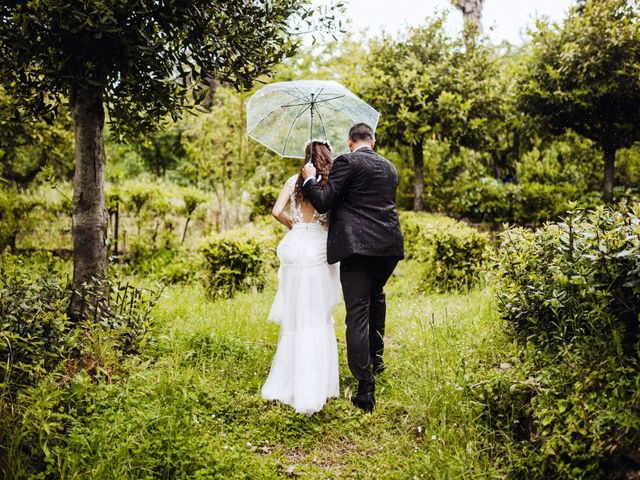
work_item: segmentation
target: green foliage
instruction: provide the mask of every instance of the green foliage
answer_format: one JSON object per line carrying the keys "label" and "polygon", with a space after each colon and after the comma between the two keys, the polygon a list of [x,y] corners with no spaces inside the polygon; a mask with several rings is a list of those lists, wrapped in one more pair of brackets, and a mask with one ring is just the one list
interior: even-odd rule
{"label": "green foliage", "polygon": [[25,266],[19,257],[4,253],[0,261],[0,310],[2,342],[0,346],[0,369],[2,386],[10,392],[31,383],[37,378],[56,368],[60,362],[67,357],[74,348],[77,340],[71,333],[72,325],[66,314],[66,310],[69,292],[52,271],[52,275],[44,274],[49,268],[53,267],[51,259],[46,257],[38,269],[28,262]]}
{"label": "green foliage", "polygon": [[426,26],[409,29],[398,41],[386,36],[372,46],[367,67],[371,76],[370,84],[365,84],[362,92],[382,114],[380,129],[381,140],[412,145],[423,142],[433,136],[443,140],[448,140],[456,146],[463,145],[482,149],[492,137],[485,131],[500,106],[499,85],[494,81],[497,70],[496,58],[489,47],[480,42],[473,47],[466,49],[463,40],[448,37],[443,27],[444,15],[429,20]]}
{"label": "green foliage", "polygon": [[370,53],[367,57],[366,79],[359,91],[382,115],[378,133],[381,142],[397,146],[411,146],[415,171],[414,196],[414,211],[422,210],[424,146],[429,139],[446,141],[456,150],[463,146],[485,151],[494,151],[499,140],[498,121],[503,118],[503,83],[499,82],[499,66],[495,52],[485,43],[480,41],[466,46],[462,38],[450,38],[444,30],[445,14],[428,20],[427,26],[408,29],[398,40],[387,36],[372,42]]}
{"label": "green foliage", "polygon": [[252,206],[252,218],[269,215],[280,193],[280,189],[274,186],[266,185],[255,190]]}
{"label": "green foliage", "polygon": [[589,479],[633,478],[637,471],[637,443],[640,438],[640,399],[637,362],[633,361],[622,364],[607,356],[594,355],[584,350],[564,350],[560,356],[551,356],[528,348],[521,351],[522,359],[503,364],[467,389],[468,397],[481,408],[482,413],[478,419],[486,428],[487,441],[494,445],[494,454],[510,478],[546,479],[550,478]]}
{"label": "green foliage", "polygon": [[282,227],[270,217],[257,217],[253,222],[213,237],[205,241],[202,250],[204,258],[206,277],[204,281],[205,288],[209,296],[214,299],[233,297],[236,293],[246,291],[261,291],[265,285],[265,276],[269,270],[274,270],[278,264],[276,249],[277,245],[282,237]]}
{"label": "green foliage", "polygon": [[[53,259],[49,256],[38,265],[23,262],[21,257],[4,253],[0,265],[0,313],[3,342],[0,346],[2,385],[6,388],[16,389],[32,383],[49,372],[55,371],[62,362],[72,357],[87,362],[94,360],[93,368],[99,369],[101,358],[89,358],[98,352],[87,350],[87,347],[95,347],[99,336],[104,335],[111,338],[113,349],[122,354],[136,353],[147,343],[150,320],[149,314],[158,297],[156,293],[139,290],[127,284],[109,283],[110,299],[109,304],[95,302],[88,305],[84,324],[78,325],[70,321],[67,315],[68,302],[71,293],[67,284],[59,279]],[[90,297],[99,286],[87,285],[80,294]]]}
{"label": "green foliage", "polygon": [[[19,478],[18,472],[26,465],[30,471],[50,469],[53,459],[50,451],[60,440],[73,417],[61,397],[68,395],[73,396],[73,391],[63,392],[61,387],[79,372],[89,381],[101,379],[110,380],[123,372],[122,361],[124,357],[140,353],[142,349],[149,346],[151,319],[149,314],[159,297],[159,293],[134,288],[127,284],[89,285],[84,287],[81,296],[92,300],[82,322],[72,322],[67,313],[71,292],[69,285],[60,279],[62,272],[59,264],[50,256],[40,256],[35,260],[6,253],[0,258],[0,471],[12,478]],[[110,292],[109,303],[95,301],[96,295],[94,290]]]}
{"label": "green foliage", "polygon": [[454,189],[455,195],[451,202],[451,213],[457,217],[467,218],[475,222],[484,222],[496,224],[507,223],[525,225],[539,225],[548,220],[557,218],[568,210],[568,202],[579,198],[574,184],[546,184],[534,182],[518,184],[506,183],[489,177],[485,177],[478,180],[461,183]]}
{"label": "green foliage", "polygon": [[167,170],[174,169],[181,160],[185,157],[186,153],[182,140],[183,132],[179,129],[173,129],[154,134],[139,144],[138,148],[141,157],[149,170],[159,177],[164,176]]}
{"label": "green foliage", "polygon": [[[29,394],[43,399],[28,406],[29,414],[36,425],[47,415],[53,424],[58,407],[63,404],[75,417],[66,423],[68,428],[35,438],[35,427],[25,425],[35,446],[46,440],[59,476],[103,479],[137,478],[142,471],[174,478],[284,478],[292,475],[310,479],[337,478],[404,478],[408,474],[436,480],[469,476],[499,476],[478,436],[473,408],[464,398],[465,373],[474,369],[480,359],[490,362],[502,345],[496,337],[499,325],[492,313],[490,297],[478,291],[469,296],[417,296],[390,284],[389,309],[395,320],[387,324],[398,346],[388,350],[390,369],[378,380],[379,408],[373,415],[363,415],[344,398],[332,399],[321,412],[310,417],[296,413],[288,406],[262,400],[259,393],[275,351],[278,337],[278,327],[265,320],[274,291],[240,294],[232,299],[210,302],[199,285],[182,285],[169,288],[158,306],[159,344],[149,351],[154,361],[135,364],[132,374],[111,385],[93,384],[78,376],[54,400],[51,385],[44,385]],[[344,362],[340,380],[347,396],[355,388]],[[344,359],[344,328],[337,327],[340,353]],[[413,276],[409,264],[402,262],[400,275]],[[362,463],[365,454],[369,470],[363,474]],[[424,349],[424,344],[439,348]]]}
{"label": "green foliage", "polygon": [[586,192],[600,189],[601,175],[596,167],[602,162],[601,156],[593,142],[572,132],[548,141],[539,141],[529,150],[521,155],[514,165],[516,177],[520,183],[534,183],[554,185],[572,184],[579,192]]}
{"label": "green foliage", "polygon": [[486,265],[487,253],[489,240],[488,235],[464,224],[448,218],[419,213],[402,212],[400,217],[405,241],[405,250],[408,258],[414,258],[423,264],[420,285],[424,290],[436,292],[459,291],[466,290],[475,285],[480,279]]}
{"label": "green foliage", "polygon": [[610,145],[616,149],[631,146],[638,138],[639,133],[635,120],[640,100],[640,81],[636,73],[636,66],[640,60],[640,29],[636,2],[625,0],[589,0],[581,7],[575,8],[561,27],[539,22],[538,31],[534,32],[533,51],[526,76],[521,79],[521,105],[527,113],[542,117],[550,126],[558,131],[572,129],[603,146]]}
{"label": "green foliage", "polygon": [[70,179],[73,175],[73,132],[70,114],[66,108],[61,109],[60,115],[52,125],[42,121],[20,118],[18,102],[6,94],[4,90],[0,85],[0,178],[20,186],[24,186],[37,179],[39,175],[47,177],[54,176],[63,179]]}
{"label": "green foliage", "polygon": [[206,273],[205,286],[210,297],[214,299],[221,298],[229,298],[239,292],[254,290],[258,291],[263,289],[265,284],[265,263],[263,257],[263,249],[260,244],[251,238],[244,238],[229,234],[209,240],[204,246],[202,250],[204,256]]}
{"label": "green foliage", "polygon": [[501,461],[513,477],[538,479],[555,478],[596,479],[621,478],[632,478],[638,472],[637,447],[640,436],[639,342],[640,284],[640,223],[637,207],[612,210],[601,207],[593,211],[570,211],[563,222],[547,225],[536,231],[513,229],[504,233],[502,246],[497,257],[497,283],[495,289],[501,315],[525,346],[521,353],[522,362],[506,375],[498,371],[471,394],[485,408],[483,418],[493,439],[502,438]]}
{"label": "green foliage", "polygon": [[202,258],[198,252],[168,244],[164,244],[159,247],[155,247],[142,237],[133,241],[129,244],[125,258],[124,269],[125,273],[143,276],[167,284],[190,282],[197,278],[202,268]]}
{"label": "green foliage", "polygon": [[640,223],[637,207],[626,211],[612,211],[601,207],[592,212],[569,212],[564,222],[548,225],[536,231],[513,229],[503,234],[503,242],[498,259],[499,266],[497,291],[502,313],[518,333],[541,347],[556,350],[574,342],[594,342],[614,354],[633,351],[638,341],[638,315],[640,311]]}
{"label": "green foliage", "polygon": [[7,246],[15,250],[16,246],[16,239],[20,231],[28,226],[27,215],[39,204],[35,198],[23,195],[11,190],[0,190],[0,251],[1,253]]}
{"label": "green foliage", "polygon": [[31,113],[47,115],[54,111],[71,89],[92,88],[103,92],[109,108],[111,122],[121,131],[136,135],[155,126],[169,115],[174,117],[186,106],[204,99],[211,77],[239,88],[249,88],[255,78],[268,72],[284,58],[292,55],[298,47],[298,40],[291,35],[302,29],[332,30],[338,22],[334,10],[326,7],[321,17],[307,3],[291,0],[278,0],[267,4],[173,0],[161,5],[140,0],[120,1],[93,1],[79,5],[62,0],[39,3],[19,1],[7,4],[0,11],[0,55],[4,60],[0,66],[4,86],[9,93],[18,97]]}
{"label": "green foliage", "polygon": [[[282,160],[266,150],[262,145],[249,139],[246,133],[245,103],[250,94],[236,92],[219,86],[216,89],[207,113],[196,116],[189,116],[182,121],[185,131],[183,142],[187,154],[181,163],[176,173],[182,181],[211,192],[216,199],[220,210],[220,222],[223,230],[238,222],[246,201],[243,197],[243,190],[252,190],[255,181],[260,181],[254,176],[260,176],[260,167],[273,170],[282,170]],[[275,179],[269,178],[268,184],[273,185]]]}
{"label": "green foliage", "polygon": [[534,116],[553,132],[558,133],[571,129],[596,142],[605,152],[605,200],[611,201],[615,154],[618,149],[629,147],[640,138],[640,129],[636,120],[640,106],[640,80],[637,74],[637,65],[640,60],[640,27],[637,2],[625,0],[589,0],[574,9],[561,27],[538,22],[538,31],[534,33],[532,55],[520,81],[520,105],[524,113]]}

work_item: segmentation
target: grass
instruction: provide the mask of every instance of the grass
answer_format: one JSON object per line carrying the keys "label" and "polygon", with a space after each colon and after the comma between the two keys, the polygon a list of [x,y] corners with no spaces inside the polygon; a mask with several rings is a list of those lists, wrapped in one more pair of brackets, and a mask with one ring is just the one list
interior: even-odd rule
{"label": "grass", "polygon": [[[290,407],[260,399],[260,389],[268,373],[278,336],[278,326],[265,321],[275,289],[240,295],[231,300],[210,302],[197,284],[169,287],[156,307],[156,342],[150,345],[144,355],[128,361],[127,375],[112,383],[93,383],[81,373],[69,384],[66,394],[73,396],[73,411],[65,412],[74,419],[64,433],[65,441],[51,447],[50,472],[60,478],[122,479],[163,478],[315,478],[400,479],[503,478],[491,461],[491,447],[485,443],[476,408],[466,394],[468,387],[509,356],[513,347],[504,334],[488,291],[479,289],[464,295],[419,295],[415,289],[417,274],[414,264],[402,261],[388,288],[387,371],[380,377],[377,390],[378,406],[373,414],[365,414],[351,406],[348,399],[355,385],[346,365],[342,305],[336,313],[336,331],[339,343],[342,398],[331,400],[322,411],[310,417],[296,414]],[[55,411],[45,398],[54,392],[43,385],[40,403]]]}

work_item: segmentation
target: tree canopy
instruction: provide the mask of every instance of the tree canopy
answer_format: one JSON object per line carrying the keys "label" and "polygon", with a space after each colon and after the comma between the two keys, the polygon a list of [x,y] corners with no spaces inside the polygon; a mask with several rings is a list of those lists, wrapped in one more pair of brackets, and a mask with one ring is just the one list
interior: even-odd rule
{"label": "tree canopy", "polygon": [[[52,115],[73,89],[83,86],[101,87],[113,126],[121,131],[136,132],[152,128],[168,115],[177,115],[182,108],[205,94],[209,79],[214,78],[238,88],[249,88],[256,77],[269,72],[272,67],[295,52],[299,41],[292,35],[311,22],[312,12],[305,1],[291,0],[236,2],[200,0],[171,0],[160,2],[149,0],[105,1],[57,0],[34,2],[16,0],[0,5],[0,55],[3,59],[0,69],[5,87],[13,95],[23,100],[29,111],[42,115]],[[328,14],[316,28],[323,28],[335,18]]]}
{"label": "tree canopy", "polygon": [[494,129],[490,128],[494,120],[502,117],[499,77],[496,60],[490,48],[480,42],[467,45],[459,38],[450,38],[443,29],[445,16],[441,15],[430,20],[424,27],[411,28],[399,39],[384,37],[372,46],[368,61],[368,80],[363,83],[362,94],[382,113],[379,134],[383,142],[412,145],[415,169],[414,210],[422,209],[422,146],[427,139],[447,140],[455,149],[463,146],[480,150],[492,150],[491,143],[495,140]]}
{"label": "tree canopy", "polygon": [[554,25],[544,21],[538,22],[538,29],[533,36],[531,57],[520,83],[520,105],[524,112],[539,119],[552,133],[560,133],[570,129],[598,143],[605,153],[604,199],[611,202],[613,195],[614,161],[616,150],[627,148],[640,139],[640,76],[637,69],[640,64],[640,26],[637,1],[624,0],[592,0],[583,2],[574,9],[563,25]]}

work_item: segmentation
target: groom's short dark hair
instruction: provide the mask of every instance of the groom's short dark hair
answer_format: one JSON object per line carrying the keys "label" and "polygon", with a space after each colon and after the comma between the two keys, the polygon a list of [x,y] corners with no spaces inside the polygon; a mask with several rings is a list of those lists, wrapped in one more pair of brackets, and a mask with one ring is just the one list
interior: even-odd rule
{"label": "groom's short dark hair", "polygon": [[353,142],[360,142],[367,141],[372,142],[374,139],[374,132],[372,128],[368,124],[364,123],[359,123],[350,128],[349,135],[349,139]]}

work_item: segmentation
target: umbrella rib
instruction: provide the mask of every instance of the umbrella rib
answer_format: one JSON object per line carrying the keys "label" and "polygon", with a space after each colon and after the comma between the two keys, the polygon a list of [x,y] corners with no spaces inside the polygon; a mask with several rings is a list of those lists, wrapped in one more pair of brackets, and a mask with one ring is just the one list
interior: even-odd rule
{"label": "umbrella rib", "polygon": [[[255,131],[256,128],[270,116],[277,110],[272,110],[257,123],[256,124],[251,131],[251,132]],[[250,133],[249,131],[248,133]]]}
{"label": "umbrella rib", "polygon": [[304,101],[304,103],[290,104],[281,105],[281,108],[286,108],[290,107],[301,106],[309,105],[312,104],[308,101]]}
{"label": "umbrella rib", "polygon": [[326,140],[328,140],[328,136],[327,134],[325,125],[322,117],[320,113],[319,109],[317,109],[317,113],[319,118],[321,122],[322,127],[325,139]]}
{"label": "umbrella rib", "polygon": [[282,154],[282,156],[285,156],[286,150],[291,133],[300,116],[310,108],[310,105],[308,105],[297,115],[293,121],[284,143]]}
{"label": "umbrella rib", "polygon": [[298,87],[294,87],[297,92],[301,95],[302,95],[303,99],[307,98],[309,97],[308,93],[301,91]]}
{"label": "umbrella rib", "polygon": [[330,98],[323,99],[321,100],[317,100],[316,103],[322,103],[338,99],[345,97],[345,95],[340,95]]}
{"label": "umbrella rib", "polygon": [[339,112],[341,112],[343,111],[338,108],[333,106],[327,105],[321,105],[316,107],[319,109],[320,107],[324,108],[328,108],[327,109]]}
{"label": "umbrella rib", "polygon": [[300,96],[295,95],[294,93],[290,91],[287,91],[283,93],[285,93],[288,95],[289,95],[298,100],[302,101],[306,101],[307,100],[303,95],[302,97]]}

